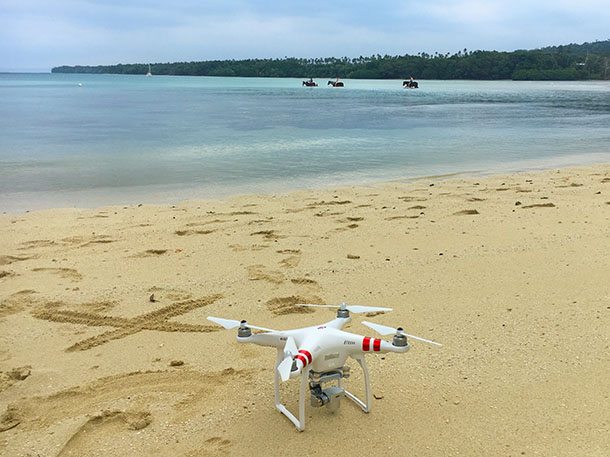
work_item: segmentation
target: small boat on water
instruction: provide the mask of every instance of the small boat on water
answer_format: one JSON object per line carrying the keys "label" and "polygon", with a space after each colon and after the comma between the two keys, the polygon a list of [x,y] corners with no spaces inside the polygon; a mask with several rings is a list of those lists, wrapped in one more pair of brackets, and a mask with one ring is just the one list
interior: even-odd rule
{"label": "small boat on water", "polygon": [[329,80],[327,84],[327,85],[331,85],[334,87],[344,87],[344,83],[337,78],[335,81]]}
{"label": "small boat on water", "polygon": [[151,77],[152,75],[151,69],[151,65],[149,63],[148,67],[148,71],[146,75],[147,77]]}
{"label": "small boat on water", "polygon": [[310,80],[302,81],[302,85],[308,87],[318,87],[318,85],[312,78],[308,79]]}

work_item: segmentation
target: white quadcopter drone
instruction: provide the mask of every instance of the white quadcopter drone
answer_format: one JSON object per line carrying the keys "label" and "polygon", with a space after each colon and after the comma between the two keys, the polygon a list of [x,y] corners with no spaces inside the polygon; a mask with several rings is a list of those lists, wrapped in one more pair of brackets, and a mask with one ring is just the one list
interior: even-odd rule
{"label": "white quadcopter drone", "polygon": [[[228,329],[238,328],[237,341],[241,343],[252,343],[263,346],[275,347],[277,351],[275,378],[275,406],[283,414],[302,432],[305,428],[305,391],[308,380],[311,397],[311,405],[315,407],[327,406],[331,411],[338,411],[341,398],[345,396],[354,402],[367,414],[371,408],[371,394],[369,374],[364,357],[367,353],[407,352],[411,347],[406,337],[441,347],[439,343],[405,333],[402,328],[393,328],[365,321],[361,323],[383,335],[394,334],[392,342],[342,331],[343,327],[351,321],[350,313],[387,312],[390,308],[342,304],[338,306],[336,319],[321,325],[282,331],[274,330],[249,324],[244,320],[240,321],[214,317],[206,318]],[[349,366],[344,365],[348,357],[355,359],[362,368],[364,376],[365,402],[342,387],[342,379],[349,377]],[[298,418],[281,403],[279,391],[279,380],[285,381],[300,376],[299,408]],[[300,306],[337,308],[335,305],[300,304]],[[336,380],[336,384],[323,389],[323,385]],[[252,328],[263,332],[253,334]]]}

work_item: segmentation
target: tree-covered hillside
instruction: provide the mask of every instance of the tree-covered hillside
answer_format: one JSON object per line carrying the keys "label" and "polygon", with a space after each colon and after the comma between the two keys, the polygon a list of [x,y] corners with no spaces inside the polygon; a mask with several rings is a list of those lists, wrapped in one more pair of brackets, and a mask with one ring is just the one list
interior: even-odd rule
{"label": "tree-covered hillside", "polygon": [[[610,39],[591,43],[562,45],[532,50],[520,50],[509,52],[485,51],[469,51],[465,49],[454,54],[434,54],[420,53],[416,55],[388,56],[375,55],[368,57],[318,58],[312,59],[294,58],[272,59],[223,60],[152,64],[152,73],[160,75],[271,77],[297,77],[332,78],[336,77],[360,79],[399,79],[411,76],[423,79],[462,79],[485,80],[511,79],[516,80],[575,80],[610,79]],[[103,66],[64,66],[52,68],[52,73],[147,74],[148,64],[122,64]]]}

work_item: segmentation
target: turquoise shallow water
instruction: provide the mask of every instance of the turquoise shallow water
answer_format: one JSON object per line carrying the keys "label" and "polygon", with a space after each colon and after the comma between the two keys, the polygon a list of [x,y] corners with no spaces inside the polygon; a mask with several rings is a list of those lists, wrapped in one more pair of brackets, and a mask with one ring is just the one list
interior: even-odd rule
{"label": "turquoise shallow water", "polygon": [[461,171],[503,171],[610,160],[610,82],[421,81],[419,90],[403,90],[400,81],[348,81],[342,90],[328,87],[304,88],[298,79],[281,79],[49,74],[4,74],[0,76],[0,211],[13,211],[49,207],[173,201],[190,198],[211,198],[241,193],[286,191],[294,188],[370,182]]}

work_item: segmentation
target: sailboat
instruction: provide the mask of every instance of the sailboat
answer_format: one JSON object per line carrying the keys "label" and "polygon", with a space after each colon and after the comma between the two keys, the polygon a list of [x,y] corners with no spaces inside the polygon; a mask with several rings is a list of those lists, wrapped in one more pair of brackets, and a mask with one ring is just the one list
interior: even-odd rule
{"label": "sailboat", "polygon": [[151,65],[149,63],[148,67],[148,71],[146,75],[147,77],[151,77],[152,75],[151,69]]}

